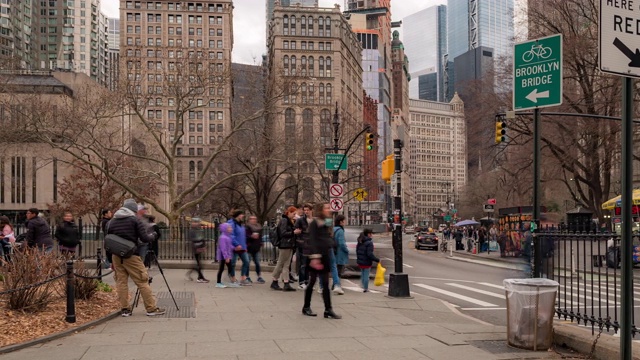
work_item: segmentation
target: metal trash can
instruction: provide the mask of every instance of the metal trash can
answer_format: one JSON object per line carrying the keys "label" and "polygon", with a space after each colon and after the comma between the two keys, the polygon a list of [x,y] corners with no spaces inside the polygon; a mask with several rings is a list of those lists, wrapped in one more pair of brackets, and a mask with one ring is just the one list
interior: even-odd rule
{"label": "metal trash can", "polygon": [[553,321],[555,310],[555,303],[559,282],[543,278],[530,278],[528,279],[505,279],[503,283],[505,288],[507,309],[507,325],[508,345],[529,350],[547,350],[553,343]]}

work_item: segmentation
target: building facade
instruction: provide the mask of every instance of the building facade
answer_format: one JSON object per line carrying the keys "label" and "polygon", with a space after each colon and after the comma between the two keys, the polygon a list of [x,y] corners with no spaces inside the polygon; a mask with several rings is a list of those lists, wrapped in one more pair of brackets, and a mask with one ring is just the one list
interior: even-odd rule
{"label": "building facade", "polygon": [[[132,91],[149,100],[142,117],[167,133],[166,140],[172,142],[180,135],[181,139],[175,155],[183,160],[178,161],[176,173],[177,191],[182,192],[188,184],[193,182],[203,169],[203,163],[230,132],[232,127],[231,110],[231,54],[233,46],[232,0],[206,0],[195,2],[153,2],[120,0],[120,72],[119,81],[126,81],[129,86],[136,87]],[[192,109],[186,112],[181,109],[175,94],[181,86],[179,81],[181,77],[198,83],[199,88],[208,88],[183,96],[181,101],[190,101]],[[178,114],[184,114],[181,118],[177,119]]]}
{"label": "building facade", "polygon": [[274,10],[276,6],[281,6],[286,7],[290,6],[313,7],[318,7],[318,0],[266,0],[266,7],[265,18],[267,39],[268,41],[269,31],[269,24],[272,19],[274,14]]}
{"label": "building facade", "polygon": [[100,0],[84,0],[80,1],[19,1],[13,2],[3,1],[0,5],[0,54],[15,58],[18,66],[28,69],[46,69],[70,71],[85,73],[100,84],[107,84],[107,27],[106,18],[100,11]]}
{"label": "building facade", "polygon": [[[442,79],[443,63],[443,57],[447,52],[447,7],[443,5],[430,7],[408,16],[403,19],[403,42],[405,46],[405,52],[411,60],[410,74],[414,80],[409,85],[409,94],[411,98],[435,101],[443,101],[444,97]],[[435,74],[436,77],[423,75]],[[423,76],[423,81],[416,81]],[[436,91],[431,90],[435,87]]]}
{"label": "building facade", "polygon": [[[285,202],[290,203],[315,202],[328,198],[328,189],[332,173],[324,170],[324,153],[333,148],[336,125],[339,148],[344,148],[363,130],[363,94],[362,83],[361,46],[338,7],[330,8],[295,7],[275,6],[273,18],[269,24],[268,53],[269,74],[267,87],[271,89],[281,87],[285,89],[284,96],[277,101],[274,119],[275,134],[280,134],[290,162],[286,171],[286,183],[290,189],[298,189],[286,193]],[[362,161],[364,147],[361,139],[349,150],[348,165]],[[345,186],[347,191],[357,183],[351,182]]]}
{"label": "building facade", "polygon": [[[512,51],[514,35],[514,0],[477,0],[473,1],[449,1],[447,9],[447,24],[448,34],[447,53],[446,58],[451,62],[445,75],[445,90],[447,90],[447,99],[450,99],[458,82],[453,67],[454,59],[470,50],[481,46],[492,48],[494,61],[510,58]],[[496,91],[507,91],[502,84],[496,84]]]}
{"label": "building facade", "polygon": [[391,138],[395,140],[398,139],[402,141],[402,172],[401,176],[402,200],[402,204],[403,218],[407,218],[410,223],[415,219],[408,218],[405,214],[410,216],[415,213],[415,204],[411,182],[413,170],[410,165],[410,148],[409,144],[410,140],[409,105],[409,83],[411,80],[411,76],[409,72],[409,61],[404,51],[404,45],[399,39],[399,31],[394,31],[391,45],[392,59],[393,109],[392,113]]}
{"label": "building facade", "polygon": [[410,100],[410,115],[411,139],[409,144],[410,150],[410,166],[414,175],[411,179],[411,186],[415,194],[414,201],[414,211],[415,221],[422,223],[426,222],[431,226],[437,226],[447,215],[451,216],[450,223],[455,218],[458,196],[463,189],[467,182],[466,128],[464,114],[464,103],[455,93],[450,103],[434,102],[415,99]]}

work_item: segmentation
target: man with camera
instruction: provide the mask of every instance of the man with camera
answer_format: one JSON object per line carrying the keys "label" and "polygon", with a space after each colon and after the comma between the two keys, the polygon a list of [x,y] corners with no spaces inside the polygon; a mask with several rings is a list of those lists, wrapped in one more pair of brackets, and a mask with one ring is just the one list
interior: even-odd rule
{"label": "man with camera", "polygon": [[[121,315],[124,317],[131,316],[131,310],[128,298],[129,293],[128,288],[128,279],[131,278],[138,288],[144,303],[147,315],[152,316],[165,314],[166,310],[158,307],[150,286],[148,273],[144,266],[141,256],[133,250],[130,254],[124,255],[117,253],[112,253],[112,264],[117,274],[116,281],[116,287],[121,307]],[[152,228],[147,227],[136,215],[138,208],[137,204],[134,199],[127,199],[119,210],[117,210],[113,217],[106,226],[106,238],[110,235],[117,235],[119,241],[127,241],[132,242],[136,245],[143,243],[148,243],[155,240],[156,235]]]}

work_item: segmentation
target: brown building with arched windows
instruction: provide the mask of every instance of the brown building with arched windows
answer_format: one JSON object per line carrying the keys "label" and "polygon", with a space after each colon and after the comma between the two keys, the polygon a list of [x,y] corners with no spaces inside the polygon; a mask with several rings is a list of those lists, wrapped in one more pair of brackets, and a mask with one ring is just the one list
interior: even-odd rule
{"label": "brown building with arched windows", "polygon": [[[324,152],[333,152],[335,115],[337,110],[339,123],[338,130],[338,141],[341,154],[354,141],[348,152],[348,167],[362,162],[364,147],[363,135],[359,134],[363,129],[363,99],[361,53],[361,45],[338,7],[330,8],[291,6],[281,6],[276,3],[269,26],[267,65],[269,69],[267,89],[272,93],[282,92],[282,96],[277,99],[273,119],[275,140],[284,147],[288,164],[283,162],[284,180],[289,188],[284,197],[285,203],[295,203],[324,201],[328,200],[328,186],[331,181],[331,172],[325,170]],[[344,202],[353,201],[349,194],[358,186],[357,179],[352,177],[349,171],[340,171],[340,182],[346,184]]]}

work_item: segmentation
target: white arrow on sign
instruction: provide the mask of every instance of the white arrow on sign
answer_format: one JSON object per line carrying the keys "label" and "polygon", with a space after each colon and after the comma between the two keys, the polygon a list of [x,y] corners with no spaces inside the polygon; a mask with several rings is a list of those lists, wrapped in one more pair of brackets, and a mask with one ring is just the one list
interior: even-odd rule
{"label": "white arrow on sign", "polygon": [[536,88],[530,94],[526,96],[526,98],[534,103],[537,103],[537,99],[540,98],[549,98],[549,92],[548,90],[544,91],[538,93]]}

